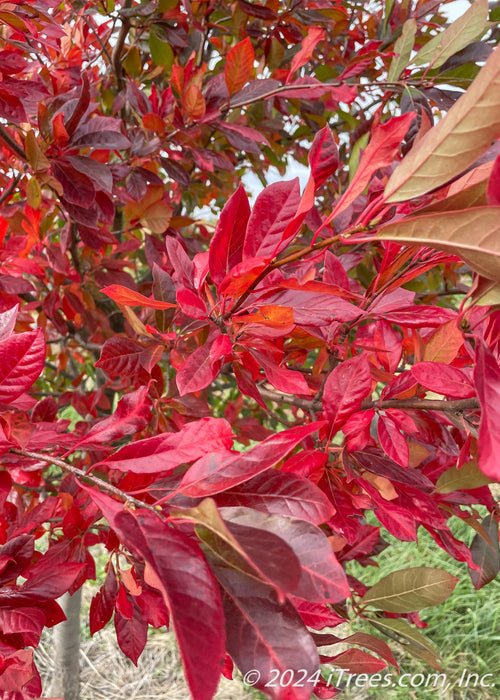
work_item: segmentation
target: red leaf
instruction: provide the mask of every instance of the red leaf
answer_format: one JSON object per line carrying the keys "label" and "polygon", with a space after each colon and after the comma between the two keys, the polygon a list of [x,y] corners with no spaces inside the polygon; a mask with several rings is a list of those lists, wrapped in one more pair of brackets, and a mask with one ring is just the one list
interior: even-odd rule
{"label": "red leaf", "polygon": [[249,36],[230,49],[226,57],[224,68],[224,75],[226,84],[230,95],[239,91],[252,77],[254,70],[254,63],[255,57],[253,48]]}
{"label": "red leaf", "polygon": [[220,294],[236,298],[244,293],[257,279],[263,270],[268,266],[269,260],[260,256],[255,258],[249,258],[242,262],[235,265],[224,278],[220,284],[219,289]]}
{"label": "red leaf", "polygon": [[43,333],[40,328],[35,331],[22,333],[10,336],[0,343],[0,402],[9,404],[27,390],[39,377],[43,369],[46,351]]}
{"label": "red leaf", "polygon": [[397,668],[399,668],[392,651],[385,641],[368,633],[356,632],[342,639],[342,643],[358,644],[376,653],[389,663]]}
{"label": "red leaf", "polygon": [[367,147],[364,151],[354,177],[346,191],[337,202],[332,212],[323,223],[315,236],[352,203],[363,191],[376,171],[392,163],[398,151],[412,121],[415,116],[415,112],[410,112],[400,116],[391,118],[383,124],[373,122],[372,137]]}
{"label": "red leaf", "polygon": [[181,287],[177,289],[176,295],[177,301],[182,312],[192,318],[203,320],[207,318],[207,310],[201,298],[194,292],[187,288]]}
{"label": "red leaf", "polygon": [[331,371],[325,383],[323,398],[323,410],[325,418],[332,421],[331,433],[339,429],[353,413],[360,409],[362,402],[371,391],[372,383],[370,368],[366,355],[361,354],[343,362]]}
{"label": "red leaf", "polygon": [[178,306],[176,304],[150,299],[141,294],[121,285],[111,285],[100,290],[102,292],[119,304],[126,306],[143,306],[148,308],[163,309],[172,308]]}
{"label": "red leaf", "polygon": [[330,128],[326,126],[316,133],[308,155],[308,160],[315,186],[317,188],[331,176],[338,169],[339,161],[338,149]]}
{"label": "red leaf", "polygon": [[14,330],[15,325],[19,308],[19,304],[16,304],[15,306],[5,311],[0,313],[0,343],[1,343],[11,336]]}
{"label": "red leaf", "polygon": [[188,423],[177,433],[167,433],[136,441],[123,447],[112,455],[94,466],[104,466],[124,472],[129,472],[144,474],[164,472],[170,472],[181,464],[188,463],[200,458],[204,455],[230,448],[233,442],[231,430],[231,426],[223,419],[211,418],[202,418],[201,420]]}
{"label": "red leaf", "polygon": [[384,527],[394,536],[403,541],[417,541],[417,524],[414,516],[405,508],[383,498],[374,486],[362,479],[363,488],[369,493],[376,505],[374,512],[377,518]]}
{"label": "red leaf", "polygon": [[459,369],[440,362],[423,361],[418,363],[411,368],[411,373],[420,384],[430,391],[455,398],[468,398],[475,395],[474,388],[465,373]]}
{"label": "red leaf", "polygon": [[361,650],[352,648],[334,656],[331,656],[323,660],[345,669],[354,674],[369,674],[378,672],[387,666],[386,662],[371,655]]}
{"label": "red leaf", "polygon": [[294,55],[289,74],[289,80],[294,72],[307,63],[312,57],[314,50],[319,42],[325,38],[325,31],[323,28],[316,26],[310,26],[307,35],[302,42],[302,48]]}
{"label": "red leaf", "polygon": [[481,339],[476,339],[476,363],[474,367],[474,383],[481,408],[481,418],[478,441],[479,453],[479,467],[488,477],[496,481],[500,481],[500,463],[498,459],[500,452],[500,433],[498,429],[500,422],[500,368],[491,351]]}
{"label": "red leaf", "polygon": [[283,234],[287,228],[288,224],[294,219],[300,202],[300,191],[299,178],[292,180],[273,183],[265,188],[258,196],[249,218],[243,249],[243,259],[258,257],[271,259],[285,248],[296,233],[296,228],[288,232],[287,238],[282,239]]}
{"label": "red leaf", "polygon": [[358,298],[352,294],[341,288],[316,282],[308,282],[301,284],[296,280],[285,280],[277,287],[265,290],[257,303],[272,304],[293,308],[293,317],[297,324],[306,326],[323,325],[334,321],[347,322],[354,320],[360,316],[360,310],[345,299]]}
{"label": "red leaf", "polygon": [[319,630],[329,627],[333,627],[345,623],[345,619],[336,613],[331,608],[326,605],[307,601],[290,595],[289,598],[300,615],[305,625],[314,629]]}
{"label": "red leaf", "polygon": [[142,369],[150,372],[160,359],[163,351],[163,346],[150,346],[146,347],[129,338],[115,336],[106,340],[101,350],[100,359],[95,364],[96,367],[100,367],[110,375],[132,376],[137,373]]}
{"label": "red leaf", "polygon": [[145,386],[122,397],[118,403],[116,410],[112,415],[96,423],[89,431],[86,436],[70,450],[79,449],[84,445],[101,445],[105,443],[109,443],[126,435],[132,435],[143,429],[151,419],[151,403],[147,395],[150,386]]}
{"label": "red leaf", "polygon": [[217,223],[214,235],[211,241],[209,251],[209,267],[212,280],[218,287],[229,270],[241,262],[244,238],[250,213],[248,198],[241,184],[236,191],[229,199],[222,210]]}
{"label": "red leaf", "polygon": [[409,460],[409,449],[408,444],[399,431],[396,425],[388,415],[379,415],[377,430],[378,435],[381,446],[388,456],[400,465],[404,467],[408,466]]}
{"label": "red leaf", "polygon": [[402,353],[402,346],[401,337],[388,321],[381,319],[375,323],[374,342],[378,359],[384,368],[391,373],[395,373],[401,359]]}
{"label": "red leaf", "polygon": [[291,473],[274,470],[257,476],[232,490],[223,493],[215,499],[219,506],[242,506],[265,512],[291,516],[318,525],[327,521],[334,513],[334,508],[323,492],[312,482],[306,479],[298,477]]}
{"label": "red leaf", "polygon": [[201,346],[194,352],[190,355],[176,375],[176,381],[180,396],[198,391],[208,386],[215,378],[219,373],[225,361],[226,356],[231,354],[232,350],[232,343],[228,336],[221,334],[217,330],[217,334]]}
{"label": "red leaf", "polygon": [[500,156],[496,158],[492,171],[489,178],[486,193],[488,204],[495,206],[500,206]]}
{"label": "red leaf", "polygon": [[367,147],[364,151],[354,177],[345,193],[337,204],[334,211],[336,216],[347,208],[366,187],[375,171],[392,163],[415,115],[415,112],[409,112],[403,115],[391,118],[383,124],[376,123],[372,129],[372,137]]}
{"label": "red leaf", "polygon": [[298,587],[293,591],[294,595],[312,602],[340,603],[350,596],[350,591],[345,572],[337,560],[323,531],[314,525],[305,521],[279,515],[261,513],[249,508],[220,508],[221,515],[230,522],[262,529],[267,532],[272,532],[290,545],[298,559],[301,566],[302,572]]}
{"label": "red leaf", "polygon": [[285,366],[275,364],[272,360],[268,360],[266,356],[262,353],[253,352],[252,354],[257,358],[258,357],[263,368],[267,379],[277,390],[290,394],[304,394],[310,397],[310,391],[307,382],[301,373],[289,369]]}
{"label": "red leaf", "polygon": [[[217,687],[225,654],[224,631],[224,618],[218,586],[200,550],[194,542],[170,527],[156,515],[146,509],[133,512],[121,512],[117,514],[112,525],[128,548],[147,563],[152,571],[151,584],[160,591],[170,612],[184,667],[187,682],[194,700],[211,700]],[[148,575],[146,567],[146,583]]]}
{"label": "red leaf", "polygon": [[119,645],[122,652],[136,665],[139,658],[147,642],[147,636],[148,624],[143,618],[140,608],[135,604],[133,607],[133,614],[131,619],[125,617],[117,610],[115,610],[114,621],[117,639]]}
{"label": "red leaf", "polygon": [[29,121],[20,98],[10,93],[4,89],[0,89],[0,116],[6,120],[13,123],[18,124],[24,123]]}
{"label": "red leaf", "polygon": [[319,421],[314,423],[285,430],[268,438],[245,453],[229,451],[216,453],[203,457],[192,465],[183,478],[179,488],[180,492],[193,497],[201,497],[211,495],[234,487],[244,482],[274,466],[284,457],[303,439],[325,425],[324,421]]}
{"label": "red leaf", "polygon": [[2,635],[18,634],[22,637],[22,641],[25,646],[37,647],[46,621],[44,613],[35,607],[30,607],[26,606],[18,610],[4,609],[0,609],[0,624],[2,631]]}
{"label": "red leaf", "polygon": [[319,661],[316,646],[290,601],[279,601],[272,588],[233,569],[228,569],[213,562],[211,566],[224,590],[223,601],[226,619],[227,650],[243,675],[250,671],[258,671],[252,678],[252,682],[258,677],[255,687],[264,691],[275,700],[310,700],[313,684],[296,685],[292,683],[284,689],[279,684],[273,685],[273,679],[278,671],[278,679],[288,668],[294,681],[299,680],[299,671],[305,670],[307,679],[317,671]]}

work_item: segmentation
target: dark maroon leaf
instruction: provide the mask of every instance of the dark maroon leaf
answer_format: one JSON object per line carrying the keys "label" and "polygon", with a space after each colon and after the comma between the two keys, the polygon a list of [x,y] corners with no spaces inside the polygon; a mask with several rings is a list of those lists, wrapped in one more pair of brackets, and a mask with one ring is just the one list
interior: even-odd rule
{"label": "dark maroon leaf", "polygon": [[481,523],[490,541],[488,543],[480,533],[476,534],[473,540],[471,547],[472,558],[475,564],[479,567],[479,571],[469,567],[469,572],[473,584],[476,589],[481,588],[495,579],[500,571],[500,561],[499,538],[498,524],[494,516],[490,514]]}
{"label": "dark maroon leaf", "polygon": [[313,602],[322,602],[337,603],[345,600],[350,595],[350,591],[345,573],[342,567],[338,562],[323,531],[314,525],[298,519],[272,514],[261,513],[249,508],[220,508],[221,514],[228,524],[235,523],[254,527],[273,533],[289,544],[297,557],[302,568],[302,574],[297,588],[292,592],[297,596]]}
{"label": "dark maroon leaf", "polygon": [[160,591],[170,611],[183,662],[187,683],[195,700],[211,700],[218,683],[224,656],[224,618],[218,586],[201,552],[195,543],[182,534],[169,527],[155,514],[145,510],[138,510],[133,513],[127,512],[118,513],[112,523],[121,538],[134,553],[145,561],[154,573],[150,583]]}
{"label": "dark maroon leaf", "polygon": [[141,654],[146,644],[148,624],[143,618],[140,608],[135,604],[133,607],[133,613],[131,619],[124,617],[117,609],[115,612],[114,621],[116,634],[118,643],[122,652],[136,665]]}
{"label": "dark maroon leaf", "polygon": [[131,145],[129,139],[119,132],[115,131],[104,130],[102,131],[92,131],[80,136],[75,135],[71,142],[74,147],[83,148],[114,150],[128,149]]}
{"label": "dark maroon leaf", "polygon": [[334,514],[334,508],[326,496],[313,482],[290,473],[273,470],[259,475],[239,486],[223,493],[216,497],[217,503],[222,506],[244,506],[268,513],[287,515],[318,525],[327,521]]}
{"label": "dark maroon leaf", "polygon": [[[215,561],[211,561],[211,567],[223,588],[223,602],[226,620],[226,644],[228,652],[238,667],[242,674],[252,671],[258,671],[251,679],[255,687],[264,691],[276,700],[284,700],[283,688],[272,684],[273,677],[279,672],[279,678],[286,669],[297,681],[300,669],[306,670],[306,678],[310,678],[318,668],[319,661],[316,647],[311,637],[290,601],[279,601],[272,588],[232,569],[226,568]],[[307,684],[295,688],[292,684],[286,688],[286,696],[288,700],[310,700],[314,684]]]}
{"label": "dark maroon leaf", "polygon": [[233,109],[272,95],[274,92],[280,85],[280,81],[270,78],[265,79],[260,79],[251,81],[235,94],[231,96],[230,104]]}

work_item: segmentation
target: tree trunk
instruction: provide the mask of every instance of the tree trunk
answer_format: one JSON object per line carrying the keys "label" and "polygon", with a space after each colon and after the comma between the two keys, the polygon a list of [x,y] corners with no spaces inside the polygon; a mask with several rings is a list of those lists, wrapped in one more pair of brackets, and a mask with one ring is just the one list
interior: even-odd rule
{"label": "tree trunk", "polygon": [[67,620],[61,623],[54,628],[55,673],[51,689],[51,695],[62,697],[66,700],[80,700],[80,612],[82,587],[71,596],[67,593],[58,601],[66,616]]}

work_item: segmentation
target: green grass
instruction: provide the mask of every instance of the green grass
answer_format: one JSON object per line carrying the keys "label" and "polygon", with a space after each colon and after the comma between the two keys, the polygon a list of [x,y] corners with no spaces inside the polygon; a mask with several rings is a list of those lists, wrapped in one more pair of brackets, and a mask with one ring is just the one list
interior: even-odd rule
{"label": "green grass", "polygon": [[[347,693],[345,697],[368,698],[425,698],[440,697],[461,700],[487,700],[500,697],[500,579],[496,579],[477,592],[472,585],[466,564],[455,560],[437,545],[427,532],[420,528],[418,543],[400,542],[385,532],[384,539],[389,541],[390,546],[376,558],[380,568],[364,568],[354,561],[348,570],[369,587],[391,572],[409,567],[426,566],[441,568],[456,576],[459,581],[452,595],[441,605],[424,609],[421,613],[421,619],[429,625],[421,630],[435,645],[441,656],[443,671],[451,683],[458,682],[464,670],[470,674],[475,673],[480,676],[490,673],[494,676],[484,681],[489,684],[495,682],[496,686],[491,688],[474,687],[472,681],[469,687],[451,689],[442,695],[439,690],[421,688],[366,688]],[[422,673],[426,675],[435,671],[423,662],[409,657],[397,643],[386,639],[396,655],[402,673]],[[475,534],[465,523],[458,521],[453,528],[453,535],[469,544]],[[373,633],[372,626],[355,623],[354,629]]]}

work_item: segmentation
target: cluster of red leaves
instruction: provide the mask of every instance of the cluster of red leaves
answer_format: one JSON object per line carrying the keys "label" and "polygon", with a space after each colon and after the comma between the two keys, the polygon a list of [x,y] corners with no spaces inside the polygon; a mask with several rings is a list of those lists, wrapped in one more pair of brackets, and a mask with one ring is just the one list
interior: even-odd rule
{"label": "cluster of red leaves", "polygon": [[[46,0],[0,4],[0,106],[3,171],[0,204],[0,694],[8,700],[38,697],[42,688],[31,656],[42,631],[63,619],[55,599],[96,576],[92,548],[101,544],[109,555],[105,581],[92,602],[89,621],[92,634],[113,619],[121,650],[136,663],[145,645],[148,626],[174,628],[194,700],[210,700],[222,673],[260,671],[258,687],[277,700],[334,697],[318,670],[320,662],[370,674],[397,662],[381,637],[355,632],[350,650],[324,657],[317,648],[346,641],[320,631],[348,620],[348,605],[379,632],[384,625],[411,642],[420,607],[444,600],[457,580],[436,570],[414,572],[427,578],[421,598],[403,578],[396,585],[400,607],[386,601],[395,588],[376,596],[347,571],[351,560],[368,567],[386,546],[383,530],[404,541],[415,541],[421,526],[456,560],[465,562],[478,589],[498,574],[498,516],[488,483],[500,480],[497,460],[500,383],[500,316],[497,310],[498,246],[482,243],[473,250],[460,238],[442,237],[464,214],[476,216],[476,228],[498,215],[499,165],[485,144],[500,135],[494,115],[468,151],[468,160],[447,166],[433,179],[421,172],[454,130],[424,141],[436,105],[448,109],[456,97],[429,85],[457,80],[449,66],[414,74],[421,90],[408,111],[386,92],[350,121],[339,107],[366,96],[358,76],[375,82],[399,60],[391,48],[401,32],[425,48],[442,16],[426,17],[422,4],[395,3],[391,16],[319,0],[284,9],[280,3],[124,2],[105,11],[98,1],[81,6]],[[310,168],[303,191],[295,178],[266,186],[252,205],[238,179],[240,167],[263,175],[272,164],[282,169],[290,153]],[[467,293],[465,260],[476,272],[473,300],[490,305],[456,308],[455,295]],[[451,43],[454,67],[485,59],[492,47],[484,42],[465,55]],[[195,219],[194,209],[215,199],[221,206],[215,229]],[[462,519],[477,533],[471,546],[453,537],[449,520]],[[306,672],[306,684],[268,685],[276,673]],[[498,72],[493,53],[476,85],[492,87]],[[435,654],[414,644],[415,655],[439,669]],[[435,232],[405,248],[410,228]],[[472,109],[468,100],[454,112],[465,121]],[[287,132],[295,121],[302,123],[292,140]],[[492,514],[481,523],[479,504]],[[343,124],[351,139],[338,137]]]}

